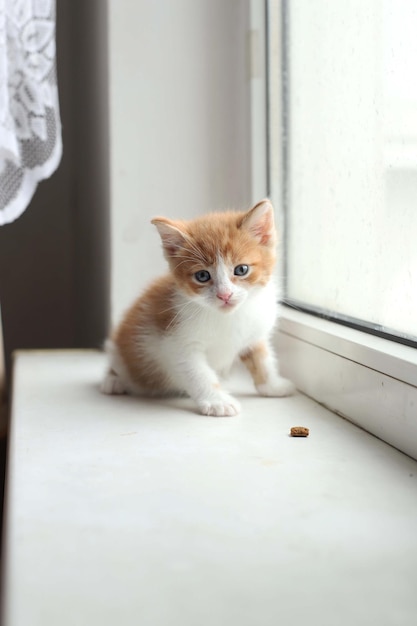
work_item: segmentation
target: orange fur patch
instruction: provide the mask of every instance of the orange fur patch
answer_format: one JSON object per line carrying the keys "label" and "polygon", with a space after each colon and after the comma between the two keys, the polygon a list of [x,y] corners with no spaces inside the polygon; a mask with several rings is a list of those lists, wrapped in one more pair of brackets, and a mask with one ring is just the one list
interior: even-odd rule
{"label": "orange fur patch", "polygon": [[267,371],[265,365],[265,359],[267,355],[267,349],[264,343],[259,343],[249,349],[239,357],[248,369],[256,386],[267,383]]}
{"label": "orange fur patch", "polygon": [[185,235],[180,247],[171,254],[168,260],[173,274],[183,289],[189,293],[197,293],[200,289],[204,288],[204,284],[196,284],[193,278],[195,272],[215,265],[220,254],[224,262],[233,268],[240,264],[246,264],[251,266],[251,272],[249,276],[243,278],[236,276],[232,276],[232,281],[250,285],[256,284],[265,285],[269,280],[274,268],[276,258],[274,241],[268,241],[268,245],[264,245],[255,238],[252,233],[241,226],[247,214],[246,212],[230,212],[214,213],[200,217],[190,222],[178,221],[169,222]]}
{"label": "orange fur patch", "polygon": [[172,323],[177,312],[174,306],[174,299],[176,286],[170,275],[165,275],[152,283],[144,293],[135,301],[114,333],[112,338],[119,350],[120,354],[132,380],[137,384],[151,391],[164,391],[164,387],[168,387],[168,381],[165,381],[162,373],[151,359],[149,354],[145,354],[141,349],[139,338],[150,331],[166,332]]}

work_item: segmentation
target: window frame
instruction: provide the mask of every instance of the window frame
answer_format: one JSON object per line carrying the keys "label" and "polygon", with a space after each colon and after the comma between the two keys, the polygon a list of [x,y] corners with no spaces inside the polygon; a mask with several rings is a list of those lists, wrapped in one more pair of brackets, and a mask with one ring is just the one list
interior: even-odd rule
{"label": "window frame", "polygon": [[[323,311],[297,310],[297,303],[286,302],[284,297],[281,308],[280,324],[275,337],[276,346],[281,358],[281,372],[293,380],[299,390],[338,414],[344,417],[407,454],[417,459],[417,350],[405,340],[401,344],[385,336],[369,335],[369,329],[356,327],[344,320],[323,319]],[[287,163],[288,151],[286,120],[289,113],[286,109],[283,69],[286,65],[286,39],[283,24],[286,17],[286,0],[265,0],[266,69],[266,141],[267,157],[265,161],[267,169],[268,194],[277,209],[278,224],[283,234],[283,291],[285,295],[285,277],[287,265],[285,250],[285,222],[288,167]],[[260,129],[259,121],[254,121],[254,127]]]}

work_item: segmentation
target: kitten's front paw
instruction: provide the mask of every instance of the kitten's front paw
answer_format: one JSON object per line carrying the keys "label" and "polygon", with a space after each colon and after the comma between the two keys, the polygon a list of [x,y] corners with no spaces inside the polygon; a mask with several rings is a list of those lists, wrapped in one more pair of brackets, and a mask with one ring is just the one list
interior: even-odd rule
{"label": "kitten's front paw", "polygon": [[257,390],[259,394],[263,396],[276,397],[283,397],[292,395],[295,393],[296,389],[295,385],[289,380],[284,378],[278,377],[272,381],[267,383],[257,385]]}
{"label": "kitten's front paw", "polygon": [[231,416],[237,415],[240,411],[240,405],[235,398],[224,392],[220,392],[206,400],[202,400],[198,402],[200,412],[204,415],[220,417]]}
{"label": "kitten's front paw", "polygon": [[118,395],[125,394],[126,390],[121,380],[117,374],[113,372],[107,373],[102,382],[100,387],[100,391],[104,394],[114,395]]}

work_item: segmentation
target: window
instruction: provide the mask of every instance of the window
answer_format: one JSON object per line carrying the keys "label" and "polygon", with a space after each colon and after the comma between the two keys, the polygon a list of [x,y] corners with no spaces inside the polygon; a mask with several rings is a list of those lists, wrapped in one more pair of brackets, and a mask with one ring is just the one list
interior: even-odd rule
{"label": "window", "polygon": [[[270,192],[276,205],[283,207],[285,226],[284,301],[296,310],[284,309],[280,341],[288,368],[300,389],[415,457],[417,445],[407,443],[411,432],[417,437],[417,260],[417,46],[413,25],[417,23],[417,0],[346,0],[332,3],[325,0],[270,0],[267,4],[269,83],[269,168]],[[381,338],[392,337],[406,346]],[[324,320],[340,322],[357,330]]]}

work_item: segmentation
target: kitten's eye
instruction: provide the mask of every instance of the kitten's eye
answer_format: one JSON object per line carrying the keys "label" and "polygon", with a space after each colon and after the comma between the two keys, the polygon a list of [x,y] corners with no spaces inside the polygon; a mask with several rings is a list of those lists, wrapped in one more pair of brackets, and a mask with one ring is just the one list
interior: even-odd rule
{"label": "kitten's eye", "polygon": [[194,276],[198,282],[203,283],[207,282],[209,281],[211,277],[210,273],[206,270],[200,270],[194,274]]}
{"label": "kitten's eye", "polygon": [[247,275],[247,274],[249,271],[249,266],[245,264],[242,264],[235,267],[234,272],[235,275],[241,277]]}

